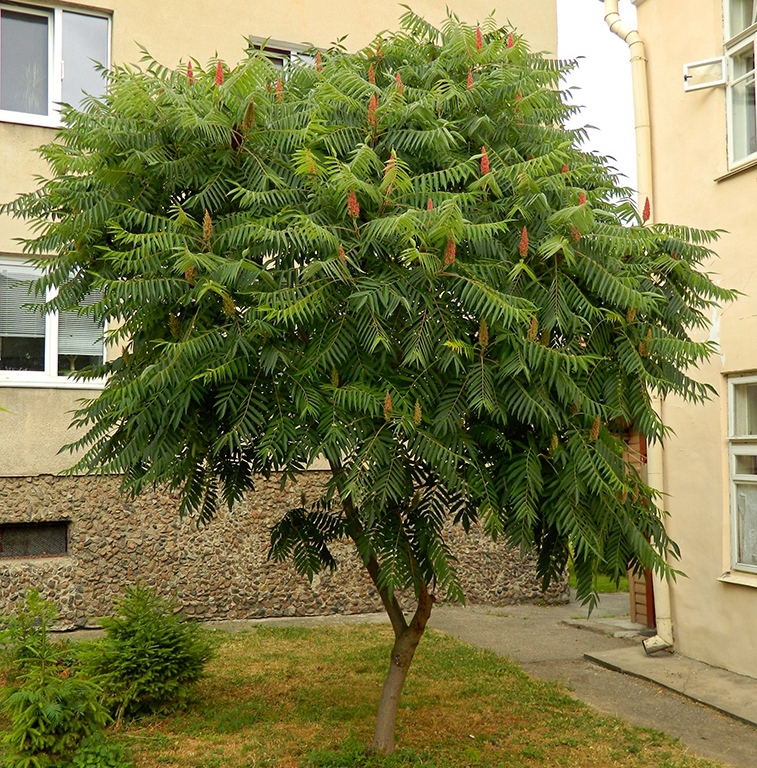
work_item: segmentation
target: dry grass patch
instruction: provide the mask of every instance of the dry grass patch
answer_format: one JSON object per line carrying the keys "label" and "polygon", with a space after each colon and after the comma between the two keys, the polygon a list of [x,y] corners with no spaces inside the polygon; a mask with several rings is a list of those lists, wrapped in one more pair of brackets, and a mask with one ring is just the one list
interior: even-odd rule
{"label": "dry grass patch", "polygon": [[471,766],[514,768],[578,767],[583,768],[711,768],[716,764],[695,757],[661,733],[630,727],[616,719],[603,717],[571,698],[563,688],[528,678],[519,668],[505,660],[430,631],[421,644],[409,676],[400,709],[397,736],[401,749],[386,761],[366,755],[362,746],[369,741],[391,644],[391,630],[386,626],[365,625],[309,629],[265,628],[222,638],[218,656],[210,665],[193,708],[166,718],[153,718],[123,727],[119,737],[132,748],[137,765],[146,768],[255,768],[259,766],[333,768],[360,766],[423,766],[427,768],[461,768]]}

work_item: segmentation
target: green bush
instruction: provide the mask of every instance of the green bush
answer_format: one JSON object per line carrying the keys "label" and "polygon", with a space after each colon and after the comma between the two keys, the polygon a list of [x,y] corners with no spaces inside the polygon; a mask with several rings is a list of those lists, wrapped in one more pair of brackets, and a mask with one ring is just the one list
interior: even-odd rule
{"label": "green bush", "polygon": [[24,601],[13,614],[3,616],[1,620],[3,627],[0,636],[0,649],[11,680],[29,668],[40,665],[59,665],[65,662],[69,655],[68,644],[51,640],[49,627],[57,617],[57,612],[53,603],[41,597],[37,590],[32,590],[26,596]]}
{"label": "green bush", "polygon": [[133,763],[125,749],[121,746],[108,740],[99,732],[83,740],[75,756],[65,768],[133,768]]}
{"label": "green bush", "polygon": [[8,666],[9,683],[0,693],[0,707],[10,718],[10,728],[3,738],[11,753],[6,764],[7,768],[42,768],[53,765],[63,765],[75,756],[83,741],[96,735],[108,722],[109,716],[100,702],[100,689],[93,683],[79,676],[71,664],[71,655],[67,644],[51,641],[48,628],[56,616],[55,607],[35,591],[28,594],[24,603],[15,614],[3,619],[5,627],[0,636]]}
{"label": "green bush", "polygon": [[11,728],[2,739],[11,749],[9,768],[39,768],[64,762],[74,757],[82,741],[104,728],[110,718],[99,700],[100,689],[89,681],[69,672],[41,665],[29,669],[18,677],[13,685],[3,691],[2,706],[11,719]]}
{"label": "green bush", "polygon": [[101,640],[80,649],[79,658],[87,674],[97,681],[103,690],[103,702],[118,719],[146,713],[170,711],[186,704],[203,672],[204,666],[213,653],[209,635],[203,628],[186,620],[178,611],[175,604],[157,596],[153,590],[138,585],[126,589],[126,596],[117,606],[118,616],[103,620],[106,636]]}

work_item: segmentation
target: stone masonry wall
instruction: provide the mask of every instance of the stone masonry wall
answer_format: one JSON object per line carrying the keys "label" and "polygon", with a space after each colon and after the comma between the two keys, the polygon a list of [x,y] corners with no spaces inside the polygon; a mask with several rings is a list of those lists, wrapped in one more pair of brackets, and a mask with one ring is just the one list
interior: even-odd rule
{"label": "stone masonry wall", "polygon": [[[314,500],[326,475],[312,471],[280,492],[277,476],[261,485],[230,513],[223,512],[206,527],[198,529],[192,521],[179,519],[176,495],[163,491],[149,492],[132,501],[118,493],[119,478],[38,476],[22,478],[0,478],[0,524],[69,520],[68,555],[25,559],[0,558],[0,614],[10,611],[27,590],[35,588],[56,602],[65,627],[97,626],[98,617],[110,614],[125,585],[141,582],[178,601],[188,616],[208,620],[381,611],[380,601],[348,542],[334,548],[340,566],[334,573],[325,572],[310,583],[287,563],[275,563],[267,559],[270,528],[285,510],[299,504],[302,494]],[[533,558],[508,549],[475,530],[469,536],[456,529],[449,534],[467,600],[472,603],[504,604],[534,600],[559,602],[567,600],[567,583],[554,584],[544,595],[535,577]]]}

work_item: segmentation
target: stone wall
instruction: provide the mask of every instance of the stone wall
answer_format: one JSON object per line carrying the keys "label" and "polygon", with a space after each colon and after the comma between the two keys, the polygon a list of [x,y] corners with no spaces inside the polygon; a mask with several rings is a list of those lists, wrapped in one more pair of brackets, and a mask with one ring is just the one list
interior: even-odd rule
{"label": "stone wall", "polygon": [[[25,559],[0,558],[0,614],[5,613],[32,587],[56,602],[65,627],[97,626],[98,617],[110,614],[124,586],[139,581],[178,601],[188,615],[207,620],[380,611],[380,601],[348,543],[334,547],[340,568],[317,576],[312,582],[294,572],[293,566],[267,560],[269,529],[286,509],[300,504],[302,493],[314,500],[326,475],[310,471],[296,484],[279,491],[279,477],[262,483],[231,514],[223,512],[206,527],[198,529],[192,521],[178,519],[176,495],[163,491],[148,492],[133,501],[119,494],[117,477],[54,477],[0,478],[0,524],[68,520],[68,555]],[[567,583],[555,584],[543,595],[535,577],[533,561],[473,530],[469,536],[456,530],[449,535],[468,602],[502,604],[531,600],[566,601]]]}

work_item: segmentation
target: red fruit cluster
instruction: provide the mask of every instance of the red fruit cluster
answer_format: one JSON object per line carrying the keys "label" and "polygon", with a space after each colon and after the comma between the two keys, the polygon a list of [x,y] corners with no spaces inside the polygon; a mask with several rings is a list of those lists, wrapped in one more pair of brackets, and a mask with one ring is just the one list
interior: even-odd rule
{"label": "red fruit cluster", "polygon": [[350,189],[348,196],[347,203],[347,211],[349,216],[355,219],[360,216],[360,207],[358,202],[356,196],[354,189]]}
{"label": "red fruit cluster", "polygon": [[377,117],[376,112],[378,105],[378,97],[375,93],[371,95],[369,102],[367,117],[368,124],[371,128],[375,130],[378,125],[378,121]]}
{"label": "red fruit cluster", "polygon": [[525,257],[528,253],[529,246],[529,242],[527,230],[526,226],[523,226],[520,241],[518,250],[521,257]]}
{"label": "red fruit cluster", "polygon": [[187,65],[187,77],[190,85],[194,85],[194,76],[193,69],[191,61],[189,61]]}
{"label": "red fruit cluster", "polygon": [[280,75],[277,80],[275,91],[276,91],[276,100],[280,103],[284,101],[284,94],[283,83]]}
{"label": "red fruit cluster", "polygon": [[397,72],[395,77],[395,81],[398,92],[401,96],[403,93],[403,84],[400,73],[398,72]]}
{"label": "red fruit cluster", "polygon": [[481,51],[483,47],[483,40],[482,33],[480,28],[477,24],[476,30],[476,34],[475,43],[476,50]]}
{"label": "red fruit cluster", "polygon": [[565,174],[569,173],[570,169],[569,164],[566,163],[562,166],[561,171],[564,175]]}
{"label": "red fruit cluster", "polygon": [[586,194],[582,191],[579,195],[579,205],[585,205],[587,200]]}
{"label": "red fruit cluster", "polygon": [[453,237],[450,236],[448,239],[445,251],[444,266],[449,266],[455,261],[456,255],[456,246]]}
{"label": "red fruit cluster", "polygon": [[481,150],[482,153],[480,161],[480,169],[482,175],[488,174],[490,170],[490,166],[489,159],[486,147],[484,145]]}
{"label": "red fruit cluster", "polygon": [[367,78],[368,78],[368,82],[375,85],[376,81],[375,75],[375,71],[372,62],[369,66]]}
{"label": "red fruit cluster", "polygon": [[472,91],[474,86],[473,75],[471,70],[469,68],[467,78],[467,83],[466,87],[468,91]]}
{"label": "red fruit cluster", "polygon": [[507,44],[507,48],[512,48],[514,44],[514,40],[511,32],[509,35],[508,33]]}
{"label": "red fruit cluster", "polygon": [[316,70],[318,73],[322,72],[323,68],[322,60],[322,56],[320,51],[319,50],[316,54],[315,61]]}
{"label": "red fruit cluster", "polygon": [[215,83],[218,87],[224,83],[224,74],[222,64],[220,60],[217,63],[215,77]]}
{"label": "red fruit cluster", "polygon": [[642,222],[645,223],[650,219],[651,213],[651,207],[649,197],[647,197],[644,206],[642,216]]}

